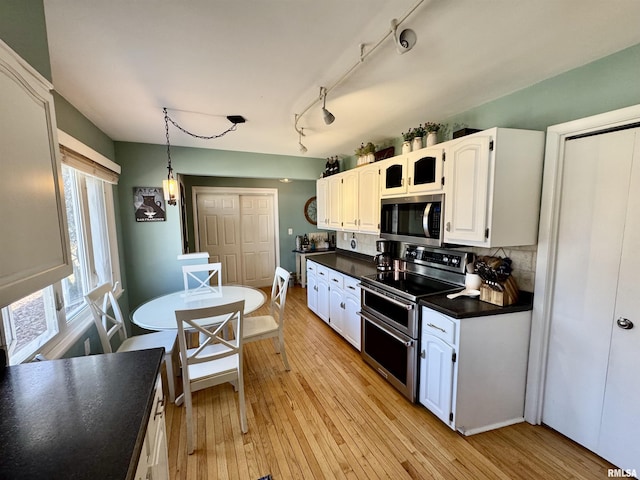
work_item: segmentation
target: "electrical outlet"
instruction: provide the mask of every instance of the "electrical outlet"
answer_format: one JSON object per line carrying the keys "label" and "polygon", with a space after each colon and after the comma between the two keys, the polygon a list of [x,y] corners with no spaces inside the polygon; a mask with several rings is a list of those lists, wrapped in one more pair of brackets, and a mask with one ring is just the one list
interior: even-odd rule
{"label": "electrical outlet", "polygon": [[293,230],[294,229],[290,228],[288,230],[288,235],[292,235],[293,234]]}
{"label": "electrical outlet", "polygon": [[91,346],[90,345],[90,340],[88,337],[84,342],[84,347],[85,355],[90,355]]}
{"label": "electrical outlet", "polygon": [[343,240],[346,241],[347,241],[348,237],[348,234],[345,232],[343,232]]}

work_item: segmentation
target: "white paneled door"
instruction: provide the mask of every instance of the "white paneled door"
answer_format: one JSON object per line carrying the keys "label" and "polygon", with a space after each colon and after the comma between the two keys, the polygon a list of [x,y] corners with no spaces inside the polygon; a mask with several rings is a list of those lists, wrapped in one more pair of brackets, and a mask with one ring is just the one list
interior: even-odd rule
{"label": "white paneled door", "polygon": [[196,197],[198,250],[209,252],[211,262],[222,262],[222,279],[224,284],[240,284],[257,287],[269,286],[272,282],[276,264],[276,228],[274,195],[256,195],[205,193],[197,193]]}
{"label": "white paneled door", "polygon": [[[640,244],[640,129],[630,129],[616,132],[566,140],[562,167],[555,266],[546,379],[542,418],[543,422],[599,454],[620,468],[640,470],[640,410],[637,400],[640,396],[640,266],[638,251]],[[635,328],[628,328],[629,322],[635,323]]]}

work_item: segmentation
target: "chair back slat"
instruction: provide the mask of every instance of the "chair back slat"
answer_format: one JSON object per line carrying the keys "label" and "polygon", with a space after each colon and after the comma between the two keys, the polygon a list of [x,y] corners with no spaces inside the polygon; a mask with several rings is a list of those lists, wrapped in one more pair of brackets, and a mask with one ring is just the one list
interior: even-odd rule
{"label": "chair back slat", "polygon": [[273,285],[272,286],[270,308],[271,314],[275,319],[277,311],[277,320],[280,325],[284,315],[284,310],[288,288],[290,273],[281,267],[277,267],[275,272]]}
{"label": "chair back slat", "polygon": [[[215,293],[217,290],[212,285],[212,279],[217,276],[217,287],[222,287],[222,276],[221,272],[222,266],[220,262],[216,263],[212,263],[191,265],[186,265],[182,266],[185,295],[189,296],[210,293]],[[195,284],[195,288],[190,288],[191,284]]]}
{"label": "chair back slat", "polygon": [[[197,309],[179,310],[175,312],[178,329],[178,333],[183,364],[192,365],[222,358],[237,354],[241,355],[244,300],[216,307],[208,307]],[[197,348],[187,349],[187,333],[199,332],[200,344]],[[225,338],[224,334],[230,325],[232,329],[232,338]]]}
{"label": "chair back slat", "polygon": [[113,293],[113,286],[108,281],[86,294],[85,298],[89,306],[100,338],[104,353],[112,353],[111,340],[118,333],[121,342],[127,339],[127,334],[122,313]]}

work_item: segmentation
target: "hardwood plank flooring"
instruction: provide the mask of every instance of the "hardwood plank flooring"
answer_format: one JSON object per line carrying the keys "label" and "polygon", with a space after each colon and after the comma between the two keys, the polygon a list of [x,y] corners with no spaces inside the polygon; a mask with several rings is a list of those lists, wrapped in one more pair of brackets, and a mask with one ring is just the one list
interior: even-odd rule
{"label": "hardwood plank flooring", "polygon": [[[170,475],[172,479],[257,479],[270,473],[274,480],[289,479],[542,479],[550,478],[603,479],[612,465],[549,428],[524,423],[468,437],[452,431],[422,406],[408,402],[361,359],[360,354],[306,307],[306,290],[296,286],[287,293],[285,340],[291,371],[286,372],[271,340],[249,343],[244,346],[245,385],[249,431],[243,435],[240,430],[237,395],[229,384],[196,392],[193,397],[197,431],[196,451],[191,456],[186,453],[185,408],[168,405],[166,417],[169,449]],[[258,313],[267,313],[266,305]]]}

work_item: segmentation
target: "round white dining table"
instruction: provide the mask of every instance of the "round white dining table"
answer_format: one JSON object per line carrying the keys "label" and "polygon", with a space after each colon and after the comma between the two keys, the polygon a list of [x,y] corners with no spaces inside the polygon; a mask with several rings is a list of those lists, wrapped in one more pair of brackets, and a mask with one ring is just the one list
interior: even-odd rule
{"label": "round white dining table", "polygon": [[232,285],[224,285],[216,288],[214,293],[187,295],[184,290],[157,297],[144,303],[134,310],[131,317],[133,323],[145,329],[158,331],[178,328],[174,311],[218,306],[244,300],[245,304],[244,315],[259,309],[265,302],[268,297],[260,290],[252,287]]}

